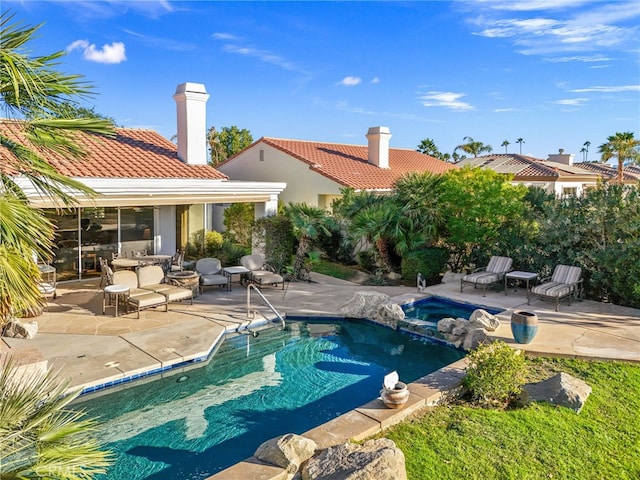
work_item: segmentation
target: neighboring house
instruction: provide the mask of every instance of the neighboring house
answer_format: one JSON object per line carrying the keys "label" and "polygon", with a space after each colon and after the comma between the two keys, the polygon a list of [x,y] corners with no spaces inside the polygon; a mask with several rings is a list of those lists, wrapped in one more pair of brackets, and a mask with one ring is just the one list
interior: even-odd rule
{"label": "neighboring house", "polygon": [[561,149],[558,154],[550,154],[547,160],[516,154],[493,154],[464,159],[456,163],[457,166],[463,167],[468,165],[480,168],[488,168],[502,174],[513,176],[513,183],[539,187],[549,192],[558,195],[571,195],[578,196],[583,194],[584,190],[597,184],[600,175],[582,168],[577,164],[573,163],[574,154],[566,154]]}
{"label": "neighboring house", "polygon": [[[604,179],[612,181],[617,181],[618,177],[618,173],[617,168],[609,164],[592,162],[575,163],[575,165],[581,168],[597,174]],[[637,183],[640,179],[640,167],[636,166],[627,166],[623,168],[623,183],[630,184]]]}
{"label": "neighboring house", "polygon": [[[152,130],[118,128],[114,138],[88,134],[81,135],[79,142],[87,152],[87,159],[71,160],[49,152],[45,158],[60,173],[80,181],[99,193],[93,198],[77,194],[78,208],[69,213],[57,212],[49,200],[42,197],[26,179],[16,174],[12,157],[6,149],[0,147],[0,170],[13,176],[26,192],[32,205],[44,209],[57,226],[55,261],[59,279],[74,279],[97,275],[98,257],[111,259],[112,253],[135,252],[143,250],[157,254],[172,254],[193,239],[193,233],[212,229],[220,220],[222,205],[234,202],[255,202],[256,216],[276,213],[279,193],[287,186],[283,183],[230,181],[226,176],[207,164],[208,154],[206,135],[206,102],[209,97],[203,84],[185,83],[178,86],[174,97],[177,109],[178,146]],[[0,131],[9,138],[22,139],[23,122],[0,119]]]}
{"label": "neighboring house", "polygon": [[234,180],[255,181],[283,181],[288,185],[280,197],[285,202],[304,203],[329,209],[333,200],[341,196],[341,188],[350,187],[358,191],[388,192],[396,181],[409,172],[425,172],[440,174],[457,167],[432,157],[409,149],[389,148],[390,133],[387,127],[371,127],[367,133],[368,145],[353,145],[263,137],[236,155],[219,164],[216,168]]}

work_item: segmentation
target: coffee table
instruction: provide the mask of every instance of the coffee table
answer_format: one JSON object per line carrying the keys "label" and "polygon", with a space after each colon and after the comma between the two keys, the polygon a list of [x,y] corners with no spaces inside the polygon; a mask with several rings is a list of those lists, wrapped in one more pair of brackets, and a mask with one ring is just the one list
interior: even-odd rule
{"label": "coffee table", "polygon": [[529,292],[530,281],[538,278],[538,274],[534,272],[518,271],[513,271],[505,274],[505,295],[507,295],[507,290],[508,280],[515,280],[514,285],[514,292],[517,291],[517,284],[518,280],[526,281],[526,288]]}

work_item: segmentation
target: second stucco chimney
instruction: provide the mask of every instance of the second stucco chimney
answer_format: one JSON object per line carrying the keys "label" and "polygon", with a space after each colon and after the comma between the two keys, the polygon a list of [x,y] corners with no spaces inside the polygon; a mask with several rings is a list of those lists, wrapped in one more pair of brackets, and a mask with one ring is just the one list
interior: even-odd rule
{"label": "second stucco chimney", "polygon": [[368,140],[368,162],[381,168],[389,169],[389,146],[391,135],[388,127],[370,127],[366,136]]}
{"label": "second stucco chimney", "polygon": [[176,103],[177,111],[177,133],[178,157],[182,162],[192,165],[206,165],[208,160],[206,114],[206,103],[209,97],[203,84],[186,82],[177,86],[176,91],[173,97]]}
{"label": "second stucco chimney", "polygon": [[575,154],[568,154],[564,153],[564,149],[560,148],[558,154],[549,154],[547,161],[551,161],[568,165],[573,165]]}

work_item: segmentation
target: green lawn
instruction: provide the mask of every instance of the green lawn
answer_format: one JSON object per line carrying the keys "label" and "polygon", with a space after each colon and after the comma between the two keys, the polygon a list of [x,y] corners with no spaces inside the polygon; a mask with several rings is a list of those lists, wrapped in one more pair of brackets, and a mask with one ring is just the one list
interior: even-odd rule
{"label": "green lawn", "polygon": [[550,372],[563,371],[586,381],[594,389],[579,415],[569,409],[539,402],[522,409],[500,411],[472,408],[463,404],[437,407],[420,416],[407,421],[385,432],[383,436],[392,439],[405,454],[408,478],[412,480],[435,479],[588,479],[640,479],[640,366],[614,362],[592,362],[556,359],[531,359],[533,377],[550,376]]}
{"label": "green lawn", "polygon": [[359,276],[360,272],[355,268],[333,262],[324,259],[320,259],[313,263],[312,270],[315,272],[344,280],[352,280]]}

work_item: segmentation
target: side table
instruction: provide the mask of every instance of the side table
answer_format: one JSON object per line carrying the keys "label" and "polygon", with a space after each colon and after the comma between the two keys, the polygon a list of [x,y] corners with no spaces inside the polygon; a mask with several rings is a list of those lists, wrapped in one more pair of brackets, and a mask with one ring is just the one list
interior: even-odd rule
{"label": "side table", "polygon": [[517,286],[517,281],[520,280],[526,281],[526,288],[528,293],[531,280],[537,280],[538,274],[534,272],[518,271],[512,271],[505,274],[505,295],[507,295],[508,280],[515,280],[514,289],[515,293]]}
{"label": "side table", "polygon": [[115,316],[118,316],[119,301],[119,297],[123,296],[125,305],[126,305],[130,290],[129,286],[116,284],[105,286],[103,292],[102,313],[105,314],[107,296],[109,300],[109,305],[111,305],[111,299],[113,295],[115,298]]}
{"label": "side table", "polygon": [[233,266],[231,267],[227,267],[223,268],[223,274],[229,278],[228,291],[231,291],[231,287],[233,275],[240,275],[240,279],[242,279],[242,275],[246,275],[250,273],[250,270],[242,266]]}

